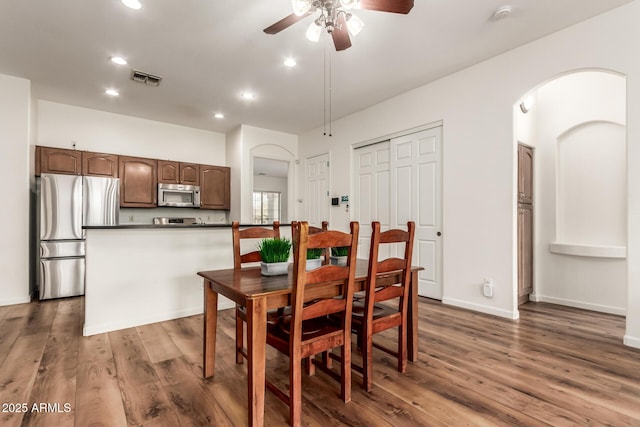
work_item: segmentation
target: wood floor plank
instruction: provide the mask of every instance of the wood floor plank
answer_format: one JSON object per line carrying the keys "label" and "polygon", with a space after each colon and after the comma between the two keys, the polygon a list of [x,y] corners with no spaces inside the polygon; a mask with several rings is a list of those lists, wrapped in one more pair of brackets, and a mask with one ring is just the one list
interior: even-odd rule
{"label": "wood floor plank", "polygon": [[55,315],[38,370],[38,374],[35,380],[28,400],[34,409],[25,414],[23,423],[30,426],[74,426],[74,416],[71,412],[74,410],[78,361],[78,344],[82,331],[82,324],[77,314],[81,309],[79,299],[61,300],[57,306],[58,310]]}
{"label": "wood floor plank", "polygon": [[79,356],[75,416],[77,426],[89,426],[102,427],[127,425],[127,421],[117,376],[117,372],[113,354],[107,333],[81,338],[79,349]]}
{"label": "wood floor plank", "polygon": [[0,367],[0,403],[4,405],[20,405],[17,410],[8,407],[6,411],[0,412],[0,423],[3,427],[20,426],[24,415],[31,410],[32,404],[28,398],[35,380],[38,374],[38,370],[47,338],[48,332],[32,333],[17,338],[4,362]]}
{"label": "wood floor plank", "polygon": [[181,352],[177,347],[160,323],[155,323],[135,328],[145,348],[151,362],[154,363],[181,356]]}
{"label": "wood floor plank", "polygon": [[128,425],[178,425],[178,420],[166,393],[137,333],[134,328],[112,332],[108,334],[116,365],[118,381],[123,401]]}

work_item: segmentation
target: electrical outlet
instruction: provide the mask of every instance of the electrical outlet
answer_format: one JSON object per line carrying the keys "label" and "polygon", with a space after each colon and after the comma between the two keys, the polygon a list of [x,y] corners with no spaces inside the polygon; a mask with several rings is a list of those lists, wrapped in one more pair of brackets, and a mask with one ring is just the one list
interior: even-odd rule
{"label": "electrical outlet", "polygon": [[135,216],[131,215],[129,217],[129,222],[133,222],[134,221],[134,217]]}
{"label": "electrical outlet", "polygon": [[492,279],[490,278],[485,278],[484,281],[482,288],[483,295],[488,298],[492,298],[494,293],[494,284]]}

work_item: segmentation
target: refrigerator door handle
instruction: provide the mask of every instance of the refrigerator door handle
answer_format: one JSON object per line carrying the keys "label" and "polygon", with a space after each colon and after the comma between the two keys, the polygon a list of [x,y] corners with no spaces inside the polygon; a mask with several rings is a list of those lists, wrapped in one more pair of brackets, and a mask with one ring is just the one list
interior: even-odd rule
{"label": "refrigerator door handle", "polygon": [[73,228],[78,239],[84,239],[84,230],[82,229],[83,223],[82,217],[83,215],[83,181],[82,176],[78,176],[73,185],[72,208],[72,220]]}

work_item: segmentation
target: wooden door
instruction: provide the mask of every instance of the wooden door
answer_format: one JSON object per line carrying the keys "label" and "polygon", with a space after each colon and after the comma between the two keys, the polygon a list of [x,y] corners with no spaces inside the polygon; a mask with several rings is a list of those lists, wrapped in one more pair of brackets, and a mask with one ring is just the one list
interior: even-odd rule
{"label": "wooden door", "polygon": [[120,156],[119,161],[120,192],[121,198],[121,207],[156,207],[157,197],[157,160],[142,158],[124,156]]}
{"label": "wooden door", "polygon": [[518,148],[518,203],[533,203],[533,148],[520,144]]}
{"label": "wooden door", "polygon": [[518,148],[518,192],[517,196],[518,204],[518,300],[519,304],[526,302],[533,291],[533,179],[534,153],[533,148],[519,143]]}
{"label": "wooden door", "polygon": [[213,209],[226,210],[230,209],[230,168],[221,166],[199,165],[200,171],[200,186],[201,208],[206,209]]}
{"label": "wooden door", "polygon": [[117,178],[119,173],[118,168],[118,156],[116,155],[90,152],[82,152],[82,175],[91,176],[110,177]]}
{"label": "wooden door", "polygon": [[37,151],[36,156],[39,157],[39,165],[37,160],[36,163],[36,174],[45,173],[81,175],[82,171],[82,152],[74,150],[48,147],[37,147]]}
{"label": "wooden door", "polygon": [[307,220],[309,224],[317,227],[321,226],[322,221],[327,221],[331,224],[329,216],[330,197],[329,194],[329,154],[322,154],[320,155],[311,157],[306,159],[306,181],[308,201],[307,206]]}
{"label": "wooden door", "polygon": [[198,164],[190,163],[182,163],[182,161],[179,165],[179,171],[180,175],[179,179],[181,184],[190,185],[199,185],[200,181],[200,169]]}

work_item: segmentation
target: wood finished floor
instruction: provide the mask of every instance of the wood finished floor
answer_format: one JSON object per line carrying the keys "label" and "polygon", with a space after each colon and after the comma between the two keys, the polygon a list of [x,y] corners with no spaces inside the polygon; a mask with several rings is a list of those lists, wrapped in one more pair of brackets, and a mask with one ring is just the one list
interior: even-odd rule
{"label": "wood finished floor", "polygon": [[[405,375],[398,374],[387,355],[375,349],[374,391],[365,394],[359,387],[362,380],[354,373],[353,402],[344,405],[339,399],[337,383],[321,372],[312,377],[303,377],[303,423],[310,426],[527,426],[640,425],[640,350],[623,346],[624,318],[541,303],[529,303],[521,307],[521,320],[512,321],[445,306],[435,301],[420,301],[420,361],[410,364]],[[233,314],[231,310],[220,313],[215,380],[202,380],[202,315],[82,338],[82,298],[0,307],[0,426],[191,426],[195,425],[246,426],[246,364],[235,365],[233,350]],[[287,425],[288,408],[267,392],[265,416],[267,426]],[[282,383],[287,380],[286,359],[272,350],[268,355],[268,377]],[[28,412],[16,412],[16,404],[27,403]],[[33,404],[49,404],[34,412]],[[383,335],[382,340],[393,340],[392,335]]]}

